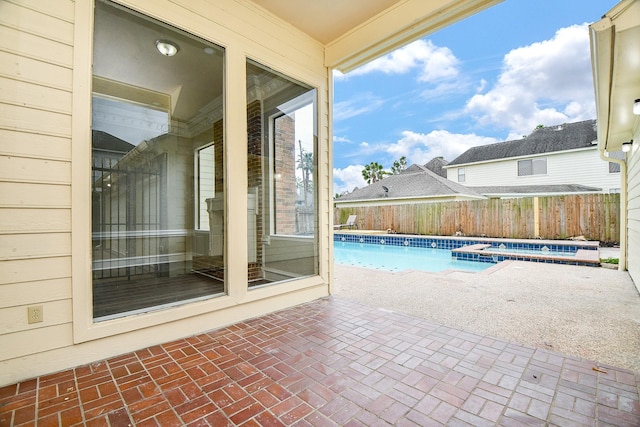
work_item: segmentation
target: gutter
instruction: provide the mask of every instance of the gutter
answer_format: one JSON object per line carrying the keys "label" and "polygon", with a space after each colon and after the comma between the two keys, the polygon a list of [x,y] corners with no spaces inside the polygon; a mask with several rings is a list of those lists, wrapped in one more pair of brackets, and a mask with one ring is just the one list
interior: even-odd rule
{"label": "gutter", "polygon": [[626,155],[624,160],[609,157],[606,149],[608,140],[611,110],[612,83],[612,76],[615,48],[615,28],[611,18],[605,15],[600,21],[594,23],[589,26],[590,32],[592,71],[594,79],[594,85],[597,115],[597,131],[599,156],[602,160],[615,163],[620,165],[621,190],[620,195],[620,254],[618,271],[627,271],[627,210],[628,206],[627,183],[627,170]]}

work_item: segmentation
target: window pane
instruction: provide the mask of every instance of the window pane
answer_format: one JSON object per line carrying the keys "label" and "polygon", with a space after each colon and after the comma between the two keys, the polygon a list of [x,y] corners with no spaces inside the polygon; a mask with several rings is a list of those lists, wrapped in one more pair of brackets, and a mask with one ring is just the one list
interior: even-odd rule
{"label": "window pane", "polygon": [[[223,232],[223,143],[222,84],[224,51],[219,47],[107,1],[97,1],[95,11],[92,141],[93,304],[95,320],[102,320],[156,309],[223,294],[225,290]],[[158,40],[169,40],[177,46],[176,56],[165,56],[155,48]]]}
{"label": "window pane", "polygon": [[198,209],[197,229],[205,231],[210,231],[210,218],[209,220],[210,205],[213,201],[215,197],[215,147],[213,144],[197,150],[196,166],[197,168],[196,185],[196,189],[198,197],[197,203]]}
{"label": "window pane", "polygon": [[519,161],[518,162],[518,176],[527,176],[532,174],[532,164],[531,160],[521,160]]}
{"label": "window pane", "polygon": [[532,162],[532,174],[536,175],[540,174],[545,175],[547,172],[547,165],[546,158],[542,159],[533,159]]}
{"label": "window pane", "polygon": [[252,83],[247,88],[247,116],[249,133],[248,146],[248,207],[248,249],[250,286],[258,286],[318,273],[317,240],[316,166],[317,162],[316,109],[316,90],[250,61],[247,66],[247,81]]}
{"label": "window pane", "polygon": [[620,164],[612,162],[608,162],[609,169],[609,173],[620,173],[621,170],[620,165]]}
{"label": "window pane", "polygon": [[465,182],[465,168],[459,168],[458,171],[458,182]]}

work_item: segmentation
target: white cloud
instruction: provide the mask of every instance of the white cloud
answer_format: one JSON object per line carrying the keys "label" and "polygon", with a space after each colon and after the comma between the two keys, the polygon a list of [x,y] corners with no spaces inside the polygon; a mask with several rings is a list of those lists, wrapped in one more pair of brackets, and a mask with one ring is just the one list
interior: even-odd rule
{"label": "white cloud", "polygon": [[338,121],[347,119],[373,111],[383,105],[384,101],[380,98],[371,94],[360,94],[362,95],[352,97],[347,101],[338,102],[334,104],[333,111],[333,115],[334,121]]}
{"label": "white cloud", "polygon": [[345,75],[341,73],[334,73],[335,78],[340,79],[377,72],[388,74],[404,74],[415,69],[419,69],[418,81],[425,82],[431,82],[457,76],[459,72],[459,61],[449,48],[435,46],[430,40],[418,40],[379,58],[374,60],[356,69]]}
{"label": "white cloud", "polygon": [[334,135],[333,138],[333,142],[336,143],[350,143],[351,141],[347,137],[343,137]]}
{"label": "white cloud", "polygon": [[350,165],[345,168],[333,168],[334,184],[333,194],[337,193],[340,194],[345,191],[350,192],[356,187],[361,188],[367,185],[362,175],[362,170],[365,168],[361,165]]}
{"label": "white cloud", "polygon": [[[361,149],[366,147],[366,151],[360,151],[358,155],[361,159],[364,154],[371,161],[376,161],[389,168],[393,161],[405,156],[409,165],[414,164],[423,165],[435,157],[441,156],[450,162],[465,151],[472,147],[500,142],[500,140],[494,138],[479,136],[475,134],[457,134],[442,130],[433,131],[427,134],[419,133],[407,130],[402,132],[402,136],[397,142],[390,144],[371,144],[364,142],[360,144]],[[356,187],[361,188],[367,185],[362,176],[363,165],[350,165],[344,168],[334,168],[334,193],[340,193],[344,191],[351,191]]]}
{"label": "white cloud", "polygon": [[546,126],[595,118],[595,108],[590,57],[588,28],[587,23],[559,29],[552,39],[536,43],[510,51],[503,59],[503,70],[494,87],[484,94],[478,93],[468,101],[466,109],[481,125],[496,125],[510,130],[512,135],[528,135],[539,123]]}
{"label": "white cloud", "polygon": [[466,94],[468,91],[468,84],[462,80],[457,80],[453,81],[447,81],[436,84],[420,92],[420,96],[430,102],[437,100],[447,99],[447,97],[458,94]]}
{"label": "white cloud", "polygon": [[481,79],[476,90],[477,93],[481,93],[485,89],[487,85],[487,81],[485,79]]}
{"label": "white cloud", "polygon": [[454,159],[468,149],[474,146],[492,144],[500,141],[494,138],[479,136],[475,134],[459,134],[451,133],[445,130],[436,130],[426,134],[409,131],[402,131],[402,137],[398,142],[387,147],[385,151],[390,154],[395,159],[406,156],[409,164],[415,163],[420,164],[425,164],[434,157],[441,156],[450,161]]}

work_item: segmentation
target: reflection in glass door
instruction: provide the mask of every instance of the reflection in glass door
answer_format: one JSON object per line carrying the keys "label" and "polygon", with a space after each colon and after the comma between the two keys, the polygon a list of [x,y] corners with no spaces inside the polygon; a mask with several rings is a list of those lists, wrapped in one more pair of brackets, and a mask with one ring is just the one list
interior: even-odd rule
{"label": "reflection in glass door", "polygon": [[273,71],[250,60],[247,65],[247,93],[248,161],[248,207],[255,206],[254,213],[248,211],[250,289],[318,274],[317,148],[317,93],[315,89]]}
{"label": "reflection in glass door", "polygon": [[224,49],[108,1],[98,0],[95,6],[92,129],[92,194],[93,302],[94,320],[99,321],[163,308],[225,294],[224,222],[223,89]]}

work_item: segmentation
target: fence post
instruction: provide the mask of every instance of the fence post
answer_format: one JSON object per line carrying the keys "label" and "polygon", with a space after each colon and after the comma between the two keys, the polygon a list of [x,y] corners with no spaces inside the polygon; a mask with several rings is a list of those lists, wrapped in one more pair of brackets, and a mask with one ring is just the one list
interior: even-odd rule
{"label": "fence post", "polygon": [[535,196],[533,201],[534,217],[534,238],[540,236],[540,225],[539,204],[539,197]]}

